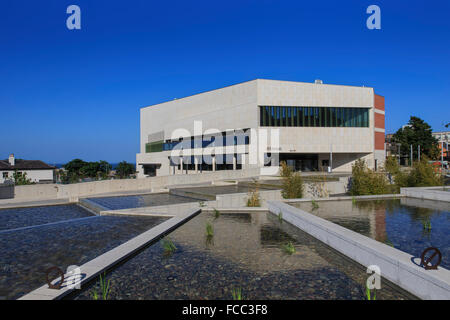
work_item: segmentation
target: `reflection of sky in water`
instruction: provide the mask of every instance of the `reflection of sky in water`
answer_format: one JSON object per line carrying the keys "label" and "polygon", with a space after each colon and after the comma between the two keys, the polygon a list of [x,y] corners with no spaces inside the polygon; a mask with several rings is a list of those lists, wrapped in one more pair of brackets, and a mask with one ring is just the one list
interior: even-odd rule
{"label": "reflection of sky in water", "polygon": [[[82,208],[75,206],[62,206],[65,217],[77,217],[84,211],[86,217],[54,222],[48,225],[32,226],[28,225],[24,228],[12,230],[12,229],[0,231],[1,250],[0,255],[0,298],[15,299],[45,284],[45,270],[54,265],[65,271],[69,265],[81,265],[149,229],[165,220],[165,218],[127,217],[111,216],[93,216]],[[57,213],[58,207],[25,208],[20,210],[24,216],[32,218],[32,214],[37,212],[41,219],[47,208],[49,216]],[[43,220],[37,219],[39,223]]]}
{"label": "reflection of sky in water", "polygon": [[[436,247],[442,252],[442,259],[441,266],[450,270],[450,216],[449,212],[440,211],[410,207],[406,207],[399,206],[393,211],[388,211],[386,215],[386,234],[389,241],[393,243],[394,247],[420,258],[422,252],[428,247]],[[431,221],[431,230],[427,231],[423,226],[423,221]]]}
{"label": "reflection of sky in water", "polygon": [[[372,200],[358,201],[354,205],[351,200],[319,202],[319,209],[312,210],[311,203],[300,203],[292,205],[354,231],[393,246],[418,258],[427,247],[433,246],[438,248],[442,254],[441,266],[450,269],[450,209],[448,204],[444,202],[429,201],[407,198],[406,199]],[[429,220],[432,227],[430,231],[425,230],[422,224]]]}
{"label": "reflection of sky in water", "polygon": [[60,221],[72,219],[83,218],[93,216],[92,214],[79,206],[73,204],[69,205],[46,206],[22,208],[0,209],[0,231],[5,230],[12,229],[57,222]]}
{"label": "reflection of sky in water", "polygon": [[152,206],[158,206],[174,204],[193,202],[198,202],[199,200],[190,198],[173,195],[166,193],[162,193],[160,194],[154,194],[140,195],[112,197],[90,198],[89,200],[99,204],[103,206],[112,210],[118,210],[123,209],[143,207]]}

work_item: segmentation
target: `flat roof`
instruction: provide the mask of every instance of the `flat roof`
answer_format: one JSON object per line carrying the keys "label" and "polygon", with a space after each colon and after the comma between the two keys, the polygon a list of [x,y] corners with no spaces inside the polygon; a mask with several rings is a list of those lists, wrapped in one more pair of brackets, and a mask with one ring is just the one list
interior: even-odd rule
{"label": "flat roof", "polygon": [[226,86],[214,89],[199,92],[191,95],[185,96],[181,98],[174,98],[173,100],[169,100],[165,101],[155,104],[142,107],[139,109],[143,109],[155,106],[169,102],[180,100],[198,95],[223,89],[234,86],[240,85],[246,83],[255,81],[260,80],[266,81],[283,82],[294,83],[315,85],[326,86],[338,86],[345,87],[366,88],[373,89],[373,87],[365,86],[339,85],[341,84],[331,84],[323,83],[317,84],[313,82],[306,82],[287,80],[277,80],[271,79],[255,78],[257,79],[249,80],[245,81]]}

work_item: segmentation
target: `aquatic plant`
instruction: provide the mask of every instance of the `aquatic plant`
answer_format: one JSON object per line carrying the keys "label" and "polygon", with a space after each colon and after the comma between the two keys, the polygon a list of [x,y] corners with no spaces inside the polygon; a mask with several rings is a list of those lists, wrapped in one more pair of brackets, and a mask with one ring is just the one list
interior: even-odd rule
{"label": "aquatic plant", "polygon": [[431,225],[431,221],[429,220],[425,220],[427,221],[422,221],[423,229],[429,231],[432,229]]}
{"label": "aquatic plant", "polygon": [[296,250],[293,244],[291,243],[293,242],[289,242],[289,243],[283,246],[284,251],[288,254],[291,255],[295,253],[296,251]]}
{"label": "aquatic plant", "polygon": [[376,300],[376,289],[374,289],[373,297],[371,294],[371,291],[369,287],[368,287],[366,283],[366,296],[367,300]]}
{"label": "aquatic plant", "polygon": [[214,232],[213,227],[208,221],[206,224],[206,236],[209,238],[214,236]]}
{"label": "aquatic plant", "polygon": [[283,221],[283,215],[280,209],[278,216],[278,219],[281,224]]}
{"label": "aquatic plant", "polygon": [[216,219],[219,218],[220,214],[220,211],[215,208],[212,210],[214,210],[214,214]]}
{"label": "aquatic plant", "polygon": [[312,208],[314,210],[319,208],[319,204],[313,199],[311,202]]}
{"label": "aquatic plant", "polygon": [[233,300],[243,300],[242,296],[242,292],[241,288],[233,288],[232,290],[232,294]]}
{"label": "aquatic plant", "polygon": [[166,254],[173,254],[177,249],[175,245],[171,239],[169,238],[165,238],[161,240],[162,247],[163,247],[165,255]]}
{"label": "aquatic plant", "polygon": [[394,247],[393,243],[388,239],[386,239],[385,244],[390,245],[388,246]]}
{"label": "aquatic plant", "polygon": [[[108,280],[106,283],[106,271],[103,275],[103,279],[101,274],[99,278],[100,288],[102,300],[107,300],[110,292],[110,281],[112,280]],[[99,300],[99,294],[97,293],[97,289],[92,292],[92,296],[93,300]]]}

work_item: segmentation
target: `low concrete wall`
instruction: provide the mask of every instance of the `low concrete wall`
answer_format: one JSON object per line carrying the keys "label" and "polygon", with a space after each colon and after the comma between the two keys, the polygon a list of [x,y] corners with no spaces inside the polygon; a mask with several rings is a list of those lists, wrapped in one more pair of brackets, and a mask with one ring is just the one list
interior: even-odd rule
{"label": "low concrete wall", "polygon": [[27,186],[15,186],[15,199],[19,199],[28,200],[66,198],[76,199],[99,194],[124,192],[133,190],[138,191],[144,190],[151,192],[159,190],[175,185],[191,184],[209,182],[218,180],[237,179],[255,177],[259,175],[259,168],[241,170],[208,172],[200,174],[186,174],[138,179],[126,179],[108,180],[88,182],[64,185],[60,184],[31,185]]}
{"label": "low concrete wall", "polygon": [[[258,168],[230,171],[222,171],[210,172],[199,174],[188,174],[146,178],[140,179],[122,179],[97,181],[63,185],[61,184],[54,184],[19,186],[15,187],[15,199],[19,200],[27,201],[47,199],[58,199],[67,198],[76,201],[80,198],[111,193],[120,193],[132,191],[140,192],[144,191],[149,192],[156,192],[174,186],[208,183],[216,181],[258,177],[259,172]],[[338,194],[346,192],[347,177],[342,180],[326,182],[326,188],[330,194]],[[306,184],[305,189],[305,197],[311,197],[308,186]]]}
{"label": "low concrete wall", "polygon": [[[236,193],[232,194],[225,194],[216,196],[217,208],[232,208],[245,207],[247,206],[247,202],[249,195],[248,193]],[[267,201],[282,200],[281,191],[279,190],[273,190],[261,191],[260,189],[259,193],[261,202],[261,207],[267,207]]]}
{"label": "low concrete wall", "polygon": [[407,188],[401,188],[401,194],[403,194],[409,197],[417,198],[421,199],[434,200],[441,201],[450,202],[450,191],[444,191],[442,186],[438,187],[429,187],[421,188],[423,187]]}
{"label": "low concrete wall", "polygon": [[[57,198],[58,189],[56,184],[34,184],[36,185],[31,185],[15,186],[15,191],[14,198],[17,199],[53,199]],[[58,197],[61,198],[69,198],[67,197]]]}
{"label": "low concrete wall", "polygon": [[268,207],[269,211],[277,215],[281,212],[283,219],[318,239],[364,266],[375,265],[379,266],[381,270],[381,275],[392,282],[422,299],[450,299],[450,271],[440,267],[436,270],[427,270],[413,263],[415,257],[404,252],[386,245],[306,212],[282,202],[268,201]]}

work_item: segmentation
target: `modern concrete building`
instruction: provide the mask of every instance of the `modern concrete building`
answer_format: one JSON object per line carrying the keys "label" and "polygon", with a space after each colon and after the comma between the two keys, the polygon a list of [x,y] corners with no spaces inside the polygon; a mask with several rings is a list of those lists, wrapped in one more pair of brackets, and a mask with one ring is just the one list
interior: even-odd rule
{"label": "modern concrete building", "polygon": [[55,167],[49,165],[39,160],[24,160],[15,158],[14,154],[11,154],[8,159],[4,160],[0,160],[0,183],[3,183],[9,180],[12,180],[15,172],[22,175],[25,174],[27,178],[36,183],[54,183],[54,173]]}
{"label": "modern concrete building", "polygon": [[201,173],[206,171],[260,169],[260,174],[273,174],[280,161],[285,161],[297,171],[330,170],[337,172],[350,172],[352,164],[358,159],[365,159],[370,168],[379,168],[385,161],[385,112],[384,97],[374,93],[374,88],[323,84],[320,80],[313,83],[293,82],[257,79],[246,82],[143,108],[140,112],[140,151],[136,159],[138,177]]}

